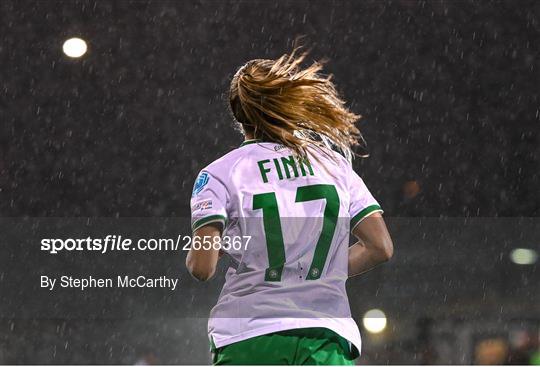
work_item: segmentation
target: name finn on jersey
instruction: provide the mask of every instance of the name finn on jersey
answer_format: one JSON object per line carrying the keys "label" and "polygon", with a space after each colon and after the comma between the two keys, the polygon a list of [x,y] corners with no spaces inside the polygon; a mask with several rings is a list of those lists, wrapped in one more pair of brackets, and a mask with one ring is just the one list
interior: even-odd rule
{"label": "name finn on jersey", "polygon": [[272,160],[268,159],[261,160],[257,162],[262,181],[265,183],[269,182],[269,173],[273,177],[277,177],[278,180],[288,179],[307,176],[307,175],[314,176],[314,172],[309,159],[297,160],[292,154],[287,157],[273,158]]}

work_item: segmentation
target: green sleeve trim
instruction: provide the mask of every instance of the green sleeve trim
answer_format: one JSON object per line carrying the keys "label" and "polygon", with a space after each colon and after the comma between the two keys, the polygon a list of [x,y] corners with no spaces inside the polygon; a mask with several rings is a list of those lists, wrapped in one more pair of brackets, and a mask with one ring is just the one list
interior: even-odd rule
{"label": "green sleeve trim", "polygon": [[351,218],[350,225],[350,229],[352,230],[359,223],[365,218],[375,212],[383,212],[382,208],[378,205],[374,204],[367,207],[362,210]]}
{"label": "green sleeve trim", "polygon": [[219,222],[223,224],[224,227],[226,223],[226,217],[222,215],[211,215],[197,220],[192,224],[192,231],[195,231],[200,228],[210,223]]}

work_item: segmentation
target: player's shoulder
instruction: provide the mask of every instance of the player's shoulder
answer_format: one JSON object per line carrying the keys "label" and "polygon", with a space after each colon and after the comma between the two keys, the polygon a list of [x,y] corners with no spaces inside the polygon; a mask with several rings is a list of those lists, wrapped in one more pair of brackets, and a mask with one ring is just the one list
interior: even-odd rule
{"label": "player's shoulder", "polygon": [[335,166],[339,169],[347,171],[352,167],[351,161],[347,158],[340,152],[325,146],[318,146],[311,149],[310,152],[318,157],[319,160],[323,160],[325,164],[331,166]]}
{"label": "player's shoulder", "polygon": [[214,182],[218,182],[226,186],[229,179],[229,171],[226,167],[234,161],[236,148],[217,159],[210,163],[200,170],[195,182],[192,193],[192,197],[202,192],[205,187],[209,185],[213,185]]}
{"label": "player's shoulder", "polygon": [[239,161],[246,157],[246,155],[252,146],[247,146],[252,143],[248,142],[243,143],[239,147],[232,150],[210,163],[201,170],[202,172],[206,171],[213,175],[220,176],[224,177],[230,174],[232,170],[236,165]]}

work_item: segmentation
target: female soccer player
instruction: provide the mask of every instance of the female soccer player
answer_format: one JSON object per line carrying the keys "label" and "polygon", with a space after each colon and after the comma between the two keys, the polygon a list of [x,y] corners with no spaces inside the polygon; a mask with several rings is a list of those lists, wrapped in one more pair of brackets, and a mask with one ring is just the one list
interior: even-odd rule
{"label": "female soccer player", "polygon": [[[191,201],[194,245],[187,256],[186,264],[190,273],[203,282],[214,275],[217,263],[222,254],[228,254],[230,264],[223,289],[209,319],[209,332],[215,364],[351,364],[359,354],[361,343],[359,329],[351,317],[345,286],[347,278],[367,271],[390,258],[393,252],[393,245],[381,214],[381,208],[345,157],[362,136],[354,124],[360,118],[345,107],[330,78],[320,75],[321,63],[315,63],[303,70],[300,66],[306,55],[293,52],[276,60],[252,60],[240,68],[231,81],[230,92],[230,108],[245,137],[242,145],[204,168],[196,180]],[[359,241],[349,248],[349,236],[352,231]],[[329,149],[328,140],[338,149]]]}

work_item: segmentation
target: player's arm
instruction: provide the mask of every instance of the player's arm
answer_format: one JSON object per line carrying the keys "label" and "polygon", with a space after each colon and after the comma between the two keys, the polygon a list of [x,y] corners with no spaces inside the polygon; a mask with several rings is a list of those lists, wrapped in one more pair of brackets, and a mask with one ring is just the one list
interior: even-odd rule
{"label": "player's arm", "polygon": [[205,281],[211,278],[215,272],[219,256],[219,250],[221,247],[221,234],[225,230],[227,219],[227,203],[230,199],[224,183],[215,172],[213,173],[207,169],[203,169],[199,174],[194,186],[191,201],[191,222],[193,235],[190,249],[186,258],[186,266],[190,274],[197,279],[201,281]]}
{"label": "player's arm", "polygon": [[380,212],[375,212],[362,220],[353,228],[352,232],[359,241],[349,248],[348,261],[348,273],[349,277],[355,276],[366,272],[378,265],[389,260],[393,254],[393,244],[385,223],[383,218]]}
{"label": "player's arm", "polygon": [[[215,244],[221,244],[221,226],[217,223],[210,223],[199,228],[194,231],[192,245],[186,258],[186,266],[190,274],[197,279],[201,281],[209,280],[215,273],[218,260],[220,256],[219,251],[220,246]],[[193,246],[193,241],[198,242],[202,246]],[[214,244],[211,246],[204,246],[205,243]]]}

